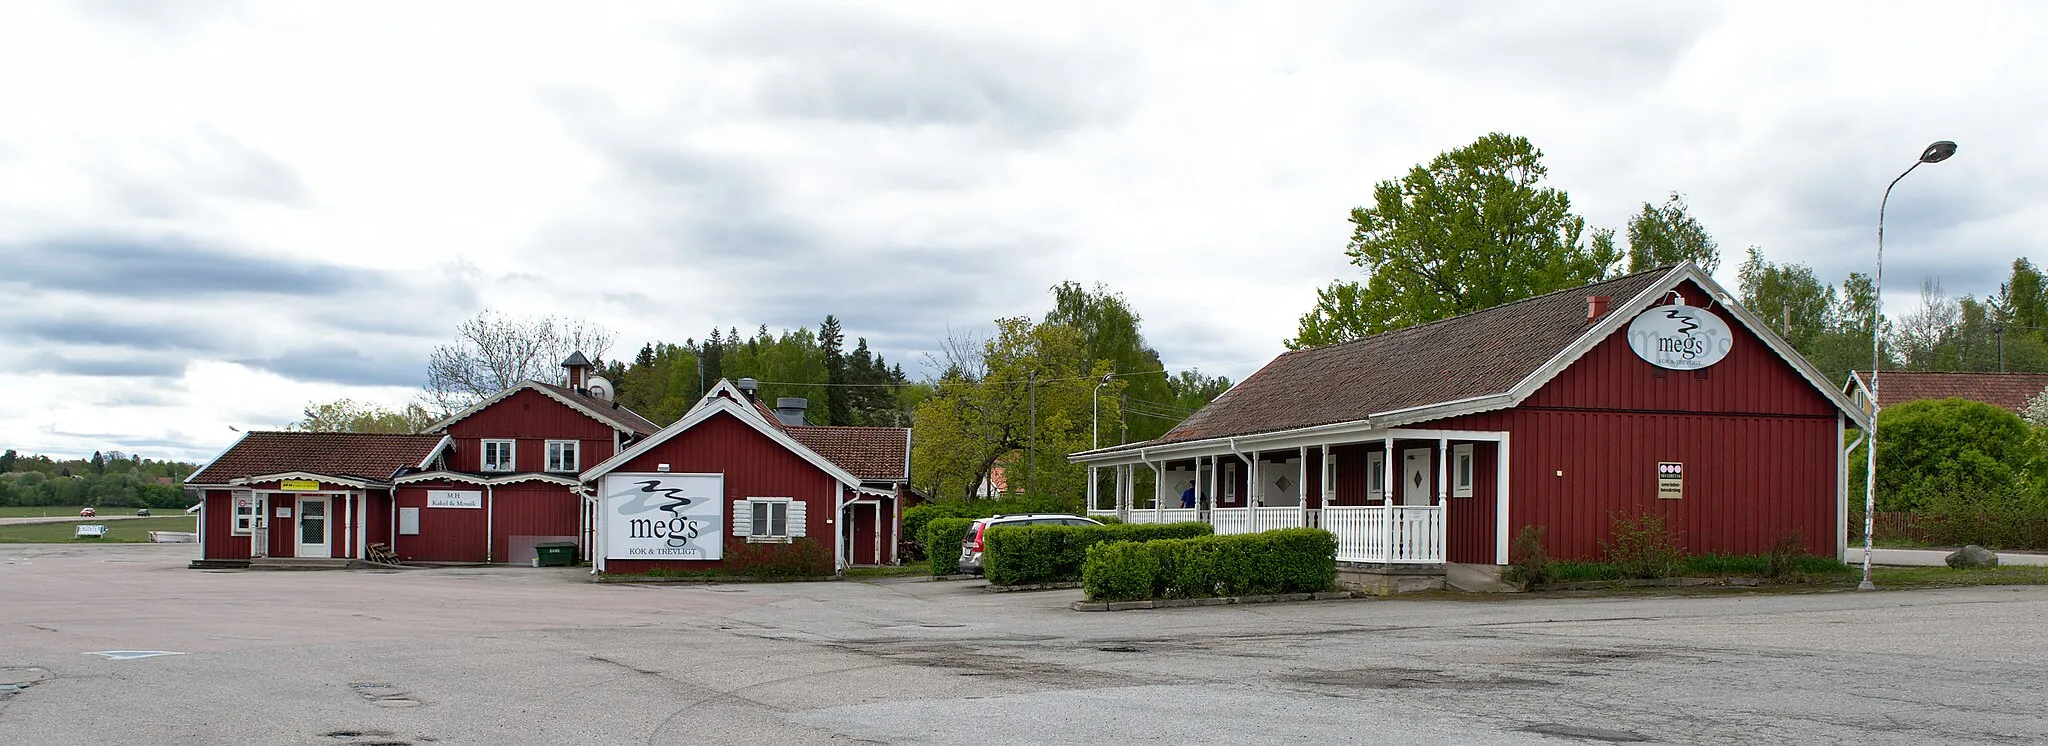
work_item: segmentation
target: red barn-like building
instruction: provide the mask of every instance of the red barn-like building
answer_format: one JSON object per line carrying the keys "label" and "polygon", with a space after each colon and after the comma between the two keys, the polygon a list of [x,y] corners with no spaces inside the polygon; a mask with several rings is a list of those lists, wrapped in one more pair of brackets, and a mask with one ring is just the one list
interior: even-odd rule
{"label": "red barn-like building", "polygon": [[[1090,495],[1090,511],[1138,522],[1205,520],[1226,534],[1310,524],[1337,535],[1340,561],[1365,566],[1509,563],[1510,538],[1527,526],[1542,526],[1553,558],[1598,558],[1617,518],[1657,514],[1691,552],[1757,554],[1795,532],[1809,553],[1840,557],[1845,550],[1844,431],[1867,427],[1866,418],[1813,367],[1705,274],[1689,264],[1649,271],[1349,342],[1283,354],[1157,440],[1073,454],[1072,460],[1116,473],[1113,491]],[[1157,494],[1139,496],[1132,487],[1139,469],[1159,475]]]}
{"label": "red barn-like building", "polygon": [[[528,381],[468,407],[420,435],[252,432],[198,472],[187,482],[202,493],[202,564],[237,564],[248,560],[366,559],[372,545],[384,545],[401,561],[472,563],[529,563],[541,542],[574,541],[583,559],[600,559],[601,499],[584,473],[608,473],[592,466],[661,447],[655,456],[709,474],[748,494],[801,499],[794,516],[782,515],[774,528],[818,526],[811,532],[836,567],[895,563],[901,496],[908,494],[908,429],[784,425],[744,387],[722,381],[684,421],[665,429],[610,400],[608,383],[588,376],[589,363],[578,353],[566,362],[568,386]],[[704,416],[730,408],[742,411],[737,421]],[[802,399],[793,401],[792,422],[801,423]],[[714,562],[693,562],[702,569],[720,566]]]}

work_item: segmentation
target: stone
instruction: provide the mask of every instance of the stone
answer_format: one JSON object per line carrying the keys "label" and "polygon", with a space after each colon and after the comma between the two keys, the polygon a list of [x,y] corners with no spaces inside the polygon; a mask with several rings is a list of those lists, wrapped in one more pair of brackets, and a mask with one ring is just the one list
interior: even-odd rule
{"label": "stone", "polygon": [[1948,555],[1945,559],[1946,564],[1952,568],[1990,567],[1999,565],[1999,559],[1995,553],[1976,545],[1967,545],[1961,549]]}

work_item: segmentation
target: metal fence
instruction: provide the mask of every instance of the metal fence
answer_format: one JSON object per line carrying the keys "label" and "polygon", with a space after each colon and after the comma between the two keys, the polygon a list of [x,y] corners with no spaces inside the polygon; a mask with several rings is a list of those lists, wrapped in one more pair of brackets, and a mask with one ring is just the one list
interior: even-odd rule
{"label": "metal fence", "polygon": [[[1923,513],[1881,511],[1875,514],[1874,529],[1876,541],[1943,546],[1978,545],[1996,549],[2024,550],[2048,550],[2048,514],[1991,511],[1968,513]],[[1852,511],[1849,523],[1848,538],[1852,545],[1862,542],[1864,519],[1861,511]]]}

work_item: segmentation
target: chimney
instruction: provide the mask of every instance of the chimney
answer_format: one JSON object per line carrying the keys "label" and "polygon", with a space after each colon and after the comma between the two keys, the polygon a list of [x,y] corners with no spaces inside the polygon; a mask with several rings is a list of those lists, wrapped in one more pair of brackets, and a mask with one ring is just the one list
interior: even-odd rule
{"label": "chimney", "polygon": [[775,413],[778,420],[784,425],[807,425],[805,418],[807,407],[807,399],[799,397],[781,397],[776,400]]}
{"label": "chimney", "polygon": [[759,385],[757,380],[752,378],[741,378],[735,384],[749,402],[756,401],[758,392]]}
{"label": "chimney", "polygon": [[576,351],[561,364],[567,372],[567,384],[570,389],[581,390],[587,388],[589,375],[590,362],[580,351]]}
{"label": "chimney", "polygon": [[1597,321],[1608,313],[1611,296],[1605,295],[1592,295],[1587,297],[1587,322],[1591,323]]}

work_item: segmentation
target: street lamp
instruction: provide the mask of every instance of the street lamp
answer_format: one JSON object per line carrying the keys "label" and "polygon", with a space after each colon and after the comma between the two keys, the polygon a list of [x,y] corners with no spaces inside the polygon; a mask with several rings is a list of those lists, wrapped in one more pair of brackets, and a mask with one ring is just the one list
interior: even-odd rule
{"label": "street lamp", "polygon": [[1094,387],[1093,396],[1093,410],[1091,424],[1093,437],[1091,449],[1099,449],[1099,393],[1101,388],[1113,382],[1114,374],[1105,374],[1099,383]]}
{"label": "street lamp", "polygon": [[1929,145],[1914,163],[1888,185],[1881,200],[1877,232],[1877,267],[1873,282],[1872,364],[1868,393],[1871,427],[1866,439],[1867,451],[1865,538],[1865,555],[1862,566],[1862,579],[1858,590],[1874,590],[1875,586],[1871,579],[1871,555],[1874,545],[1875,484],[1877,469],[1877,417],[1879,413],[1878,384],[1881,350],[1881,326],[1883,318],[1881,298],[1882,278],[1882,250],[1884,230],[1884,215],[1891,188],[1920,165],[1942,162],[1956,153],[1957,145],[1951,141],[1938,141]]}

